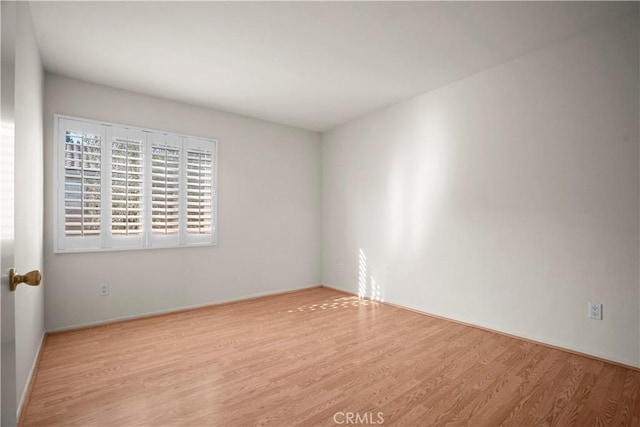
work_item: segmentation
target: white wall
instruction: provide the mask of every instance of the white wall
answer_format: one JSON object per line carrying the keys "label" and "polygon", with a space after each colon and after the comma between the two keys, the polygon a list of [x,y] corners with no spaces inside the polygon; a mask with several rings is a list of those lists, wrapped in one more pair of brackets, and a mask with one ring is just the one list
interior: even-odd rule
{"label": "white wall", "polygon": [[[386,301],[640,367],[639,252],[639,121],[638,18],[634,17],[597,29],[352,122],[323,135],[323,283],[354,292],[363,287],[367,296],[376,291]],[[604,303],[604,321],[587,319],[588,301]]]}
{"label": "white wall", "polygon": [[[188,105],[47,74],[45,78],[44,115],[45,137],[45,266],[47,273],[45,308],[47,331],[147,313],[232,300],[263,294],[312,286],[320,284],[321,174],[321,143],[319,134],[249,118]],[[53,254],[53,171],[52,153],[54,112],[217,139],[219,143],[218,246],[208,247],[76,254]],[[110,284],[110,297],[99,297],[98,286],[102,281]]]}
{"label": "white wall", "polygon": [[[15,175],[16,182],[15,195],[15,266],[18,272],[23,274],[34,269],[43,270],[43,123],[42,118],[43,70],[28,5],[27,3],[17,3],[17,10],[15,72]],[[44,333],[44,293],[45,279],[39,288],[21,285],[15,291],[16,374],[17,400],[21,406],[25,391]]]}

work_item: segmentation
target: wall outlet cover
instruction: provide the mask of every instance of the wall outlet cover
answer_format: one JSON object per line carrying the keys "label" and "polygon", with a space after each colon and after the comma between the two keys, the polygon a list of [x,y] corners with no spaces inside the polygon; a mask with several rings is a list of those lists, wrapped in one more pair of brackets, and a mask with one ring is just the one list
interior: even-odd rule
{"label": "wall outlet cover", "polygon": [[588,315],[589,319],[602,320],[603,314],[603,305],[599,303],[591,303],[591,301],[588,305]]}
{"label": "wall outlet cover", "polygon": [[100,296],[108,296],[109,294],[109,284],[107,283],[102,283],[99,288]]}

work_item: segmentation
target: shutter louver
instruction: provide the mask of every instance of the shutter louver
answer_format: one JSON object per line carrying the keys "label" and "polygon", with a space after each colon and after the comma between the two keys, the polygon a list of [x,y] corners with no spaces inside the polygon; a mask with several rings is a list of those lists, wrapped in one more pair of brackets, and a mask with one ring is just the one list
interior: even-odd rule
{"label": "shutter louver", "polygon": [[151,210],[152,234],[157,235],[178,235],[180,223],[180,189],[179,185],[180,169],[180,149],[172,146],[158,145],[152,144],[151,177]]}
{"label": "shutter louver", "polygon": [[188,149],[187,154],[187,234],[211,234],[212,230],[212,163],[213,165],[212,153],[204,150]]}
{"label": "shutter louver", "polygon": [[143,205],[144,201],[143,184],[143,152],[142,141],[118,137],[113,137],[111,147],[111,231],[114,236],[132,236],[143,235]]}
{"label": "shutter louver", "polygon": [[66,237],[78,237],[99,236],[101,232],[101,163],[102,136],[80,131],[66,130],[65,135],[64,158],[64,232]]}

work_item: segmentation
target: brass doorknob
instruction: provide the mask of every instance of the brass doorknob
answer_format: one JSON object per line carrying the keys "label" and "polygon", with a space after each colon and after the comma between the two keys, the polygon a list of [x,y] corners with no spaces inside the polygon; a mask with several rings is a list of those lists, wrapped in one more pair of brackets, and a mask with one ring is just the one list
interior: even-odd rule
{"label": "brass doorknob", "polygon": [[41,281],[41,273],[37,270],[32,271],[24,275],[18,275],[13,267],[9,272],[10,286],[10,290],[15,291],[19,283],[24,283],[31,286],[38,286]]}

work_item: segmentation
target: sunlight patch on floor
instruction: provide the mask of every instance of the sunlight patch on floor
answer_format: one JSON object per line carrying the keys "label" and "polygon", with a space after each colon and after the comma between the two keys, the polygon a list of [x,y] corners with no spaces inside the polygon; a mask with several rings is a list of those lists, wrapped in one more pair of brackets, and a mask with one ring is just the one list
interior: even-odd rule
{"label": "sunlight patch on floor", "polygon": [[357,296],[347,296],[343,297],[340,297],[328,302],[300,306],[296,309],[288,310],[289,313],[298,312],[309,312],[326,310],[345,309],[361,307],[374,306],[379,305],[379,302]]}

